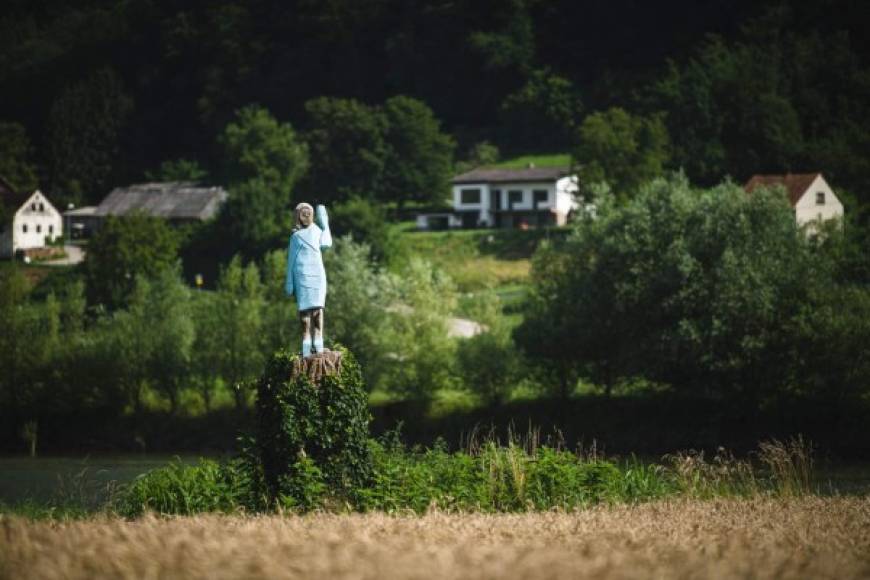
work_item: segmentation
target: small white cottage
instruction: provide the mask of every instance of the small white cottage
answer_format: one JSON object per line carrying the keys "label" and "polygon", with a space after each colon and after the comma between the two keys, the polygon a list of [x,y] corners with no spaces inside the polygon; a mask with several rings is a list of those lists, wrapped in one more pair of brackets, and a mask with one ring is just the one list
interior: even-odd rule
{"label": "small white cottage", "polygon": [[814,225],[831,219],[842,218],[844,214],[844,207],[830,186],[819,172],[806,174],[766,175],[754,175],[745,186],[745,190],[749,193],[758,188],[766,188],[779,187],[783,188],[794,211],[796,223],[800,226],[807,226],[808,231],[815,229]]}
{"label": "small white cottage", "polygon": [[12,258],[17,251],[44,247],[46,242],[61,237],[63,220],[60,213],[38,189],[28,196],[15,193],[5,180],[0,186],[5,208],[5,219],[0,236],[0,258]]}

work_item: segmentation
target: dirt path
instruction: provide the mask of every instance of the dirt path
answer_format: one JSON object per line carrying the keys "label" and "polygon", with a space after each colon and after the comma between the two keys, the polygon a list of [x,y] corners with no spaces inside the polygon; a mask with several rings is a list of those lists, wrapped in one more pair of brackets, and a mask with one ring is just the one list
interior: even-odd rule
{"label": "dirt path", "polygon": [[86,252],[82,247],[78,245],[67,244],[63,247],[67,257],[56,260],[43,262],[44,265],[57,266],[66,266],[73,265],[83,262]]}

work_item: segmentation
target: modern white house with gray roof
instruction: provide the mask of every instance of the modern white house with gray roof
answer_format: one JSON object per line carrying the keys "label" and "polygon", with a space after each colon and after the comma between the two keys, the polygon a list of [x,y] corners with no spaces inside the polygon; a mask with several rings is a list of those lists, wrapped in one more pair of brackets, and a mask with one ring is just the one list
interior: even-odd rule
{"label": "modern white house with gray roof", "polygon": [[[530,167],[516,169],[478,168],[455,176],[452,181],[452,213],[445,224],[441,221],[441,227],[492,227],[505,228],[565,225],[571,212],[578,208],[577,191],[577,177],[564,167]],[[418,227],[428,229],[425,224],[418,221]]]}

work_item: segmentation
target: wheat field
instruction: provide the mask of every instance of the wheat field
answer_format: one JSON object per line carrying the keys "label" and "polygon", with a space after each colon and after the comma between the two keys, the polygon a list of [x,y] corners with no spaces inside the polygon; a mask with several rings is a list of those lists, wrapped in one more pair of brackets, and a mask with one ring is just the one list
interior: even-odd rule
{"label": "wheat field", "polygon": [[181,578],[237,579],[272,578],[402,579],[411,578],[547,578],[870,578],[870,498],[829,498],[807,497],[793,499],[713,500],[679,500],[638,505],[604,506],[573,513],[502,514],[498,515],[429,513],[420,517],[377,514],[282,516],[209,516],[166,518],[150,516],[130,521],[109,517],[64,522],[5,517],[0,518],[0,579]]}

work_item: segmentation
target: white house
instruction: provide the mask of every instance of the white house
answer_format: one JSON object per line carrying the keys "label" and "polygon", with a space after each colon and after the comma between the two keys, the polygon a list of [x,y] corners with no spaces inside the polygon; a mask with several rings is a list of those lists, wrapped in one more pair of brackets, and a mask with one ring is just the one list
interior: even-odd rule
{"label": "white house", "polygon": [[60,213],[38,189],[28,196],[17,194],[4,181],[2,189],[3,202],[7,210],[7,223],[3,225],[3,230],[0,236],[0,257],[10,258],[14,256],[17,251],[44,247],[47,240],[52,240],[62,236],[63,219]]}
{"label": "white house", "polygon": [[463,227],[477,227],[481,226],[506,228],[528,226],[563,225],[567,223],[570,212],[579,206],[575,196],[577,189],[577,177],[563,167],[529,167],[520,169],[494,169],[480,168],[455,176],[452,181],[452,203],[457,222]]}
{"label": "white house", "polygon": [[796,222],[800,226],[805,226],[809,223],[808,230],[814,229],[813,224],[836,218],[842,218],[844,214],[844,207],[822,175],[818,172],[807,174],[766,175],[755,175],[745,184],[745,190],[750,193],[757,188],[783,187],[794,210]]}

